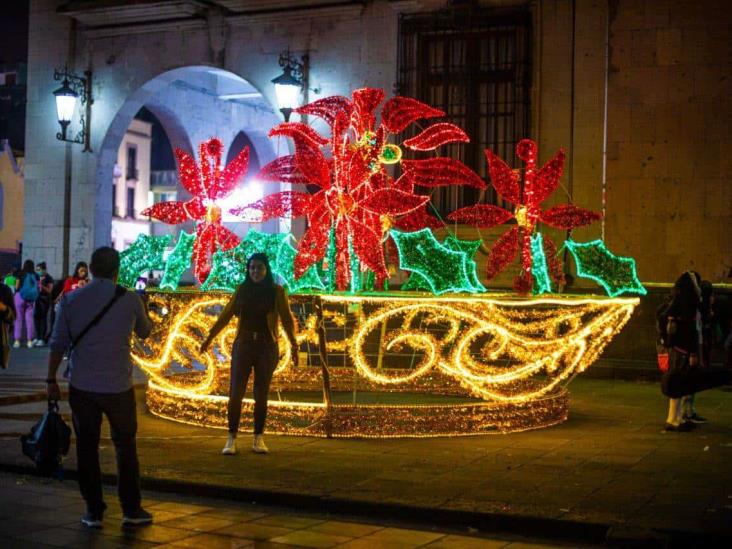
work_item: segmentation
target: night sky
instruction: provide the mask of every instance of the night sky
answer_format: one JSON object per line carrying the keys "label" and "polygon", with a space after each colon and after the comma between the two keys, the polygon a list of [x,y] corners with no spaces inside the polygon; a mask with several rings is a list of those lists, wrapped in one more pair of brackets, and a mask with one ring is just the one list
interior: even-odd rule
{"label": "night sky", "polygon": [[28,22],[28,0],[4,0],[2,4],[0,15],[0,64],[9,63],[27,62]]}

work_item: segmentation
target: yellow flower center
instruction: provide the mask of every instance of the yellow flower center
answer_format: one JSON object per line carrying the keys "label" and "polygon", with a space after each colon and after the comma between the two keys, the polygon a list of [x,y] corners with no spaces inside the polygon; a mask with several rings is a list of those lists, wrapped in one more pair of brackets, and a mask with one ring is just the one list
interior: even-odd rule
{"label": "yellow flower center", "polygon": [[205,218],[207,222],[212,223],[218,223],[221,219],[221,208],[215,204],[211,204],[207,206],[206,216]]}
{"label": "yellow flower center", "polygon": [[523,228],[532,229],[532,224],[529,218],[526,206],[518,206],[514,212],[514,216],[517,221],[518,225]]}

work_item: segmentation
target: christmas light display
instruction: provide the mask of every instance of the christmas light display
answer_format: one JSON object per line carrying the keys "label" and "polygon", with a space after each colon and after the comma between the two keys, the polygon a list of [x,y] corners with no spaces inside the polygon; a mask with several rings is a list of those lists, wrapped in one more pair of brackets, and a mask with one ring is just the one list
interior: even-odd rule
{"label": "christmas light display", "polygon": [[223,170],[221,164],[223,145],[219,139],[213,138],[200,144],[199,151],[200,167],[191,156],[178,148],[175,152],[179,167],[180,184],[194,197],[186,202],[174,201],[157,203],[143,211],[142,215],[149,216],[169,224],[179,224],[192,220],[197,222],[195,241],[192,252],[195,276],[200,282],[204,282],[210,272],[212,255],[218,250],[227,250],[240,243],[237,236],[221,224],[222,211],[217,201],[226,197],[232,193],[247,170],[249,159],[249,148],[245,147]]}
{"label": "christmas light display", "polygon": [[[488,258],[486,276],[490,280],[509,265],[518,254],[521,260],[522,273],[514,279],[514,289],[523,294],[530,292],[534,285],[532,264],[531,241],[537,222],[542,222],[553,227],[568,230],[589,224],[601,218],[600,213],[582,209],[570,204],[564,204],[542,211],[539,205],[556,190],[563,172],[565,157],[562,149],[541,168],[537,170],[538,149],[536,143],[528,139],[523,139],[516,146],[517,155],[525,164],[523,186],[519,180],[519,172],[511,169],[502,159],[489,150],[485,150],[492,185],[502,199],[515,205],[514,211],[510,212],[495,206],[485,205],[471,206],[457,210],[447,217],[452,221],[469,224],[483,228],[492,227],[513,218],[517,224],[499,238],[493,247]],[[543,241],[545,259],[549,262],[548,271],[552,279],[558,284],[564,283],[561,265],[556,255],[550,252],[556,248],[550,238],[544,236]]]}
{"label": "christmas light display", "polygon": [[120,253],[119,284],[128,287],[133,287],[138,277],[147,273],[153,270],[161,270],[166,266],[163,258],[165,249],[168,245],[172,237],[170,235],[160,236],[152,236],[140,234],[132,244],[125,250]]}
{"label": "christmas light display", "polygon": [[[589,366],[630,317],[638,298],[542,298],[524,299],[507,296],[411,296],[398,294],[371,296],[321,295],[328,326],[326,345],[329,353],[347,352],[346,366],[330,368],[330,388],[335,394],[364,395],[364,400],[373,392],[405,393],[404,403],[386,406],[370,404],[336,404],[328,408],[322,401],[302,400],[302,393],[321,393],[323,380],[320,367],[308,365],[293,368],[288,358],[293,351],[282,333],[280,337],[281,356],[271,385],[282,399],[271,402],[268,430],[277,433],[367,437],[459,435],[518,431],[563,422],[567,413],[566,382]],[[236,330],[234,323],[221,333],[203,356],[196,351],[201,340],[230,296],[206,292],[151,293],[155,311],[167,311],[165,318],[154,312],[154,335],[134,346],[133,360],[149,374],[148,405],[153,413],[178,421],[225,428],[230,350]],[[291,303],[300,321],[299,348],[312,350],[319,337],[311,297],[292,295]],[[438,405],[414,404],[420,394],[453,396],[452,402]],[[245,407],[252,407],[251,399],[245,399]]]}
{"label": "christmas light display", "polygon": [[195,235],[181,231],[178,236],[178,240],[174,249],[167,259],[164,274],[160,284],[160,289],[167,289],[176,290],[182,275],[190,266],[192,253],[195,240]]}
{"label": "christmas light display", "polygon": [[597,240],[586,243],[578,243],[568,239],[564,244],[573,256],[576,263],[578,276],[592,279],[602,286],[610,297],[614,297],[626,293],[645,295],[647,292],[637,277],[635,262],[633,258],[615,256],[607,249],[603,241]]}
{"label": "christmas light display", "polygon": [[538,295],[551,292],[551,282],[546,259],[543,242],[543,238],[541,233],[537,233],[531,237],[532,272],[532,276],[534,281],[534,285],[533,294]]}
{"label": "christmas light display", "polygon": [[[320,117],[330,126],[331,136],[327,139],[302,123],[285,123],[273,128],[269,135],[290,137],[295,145],[295,154],[268,164],[259,174],[259,179],[315,185],[320,189],[313,194],[289,191],[276,193],[242,208],[242,212],[260,211],[262,221],[275,217],[307,215],[308,227],[298,243],[294,272],[297,279],[324,257],[327,250],[334,249],[335,257],[329,264],[334,273],[334,287],[342,290],[360,288],[360,280],[365,270],[375,273],[376,287],[382,287],[388,275],[383,246],[392,226],[419,228],[435,225],[424,209],[429,198],[414,193],[415,185],[431,187],[453,184],[463,184],[483,188],[484,182],[461,162],[448,158],[435,158],[423,160],[404,160],[399,145],[387,143],[390,134],[398,133],[418,119],[445,116],[443,112],[413,99],[396,97],[385,102],[381,114],[381,123],[377,124],[375,111],[384,99],[383,89],[363,88],[353,92],[352,97],[329,97],[299,108],[295,112]],[[429,151],[447,143],[468,141],[468,137],[460,128],[449,123],[438,123],[428,127],[415,137],[404,142],[403,147],[418,151]],[[400,162],[405,175],[397,181],[392,180],[385,167]],[[328,145],[332,157],[327,160],[321,149]],[[399,226],[399,218],[407,219]]]}

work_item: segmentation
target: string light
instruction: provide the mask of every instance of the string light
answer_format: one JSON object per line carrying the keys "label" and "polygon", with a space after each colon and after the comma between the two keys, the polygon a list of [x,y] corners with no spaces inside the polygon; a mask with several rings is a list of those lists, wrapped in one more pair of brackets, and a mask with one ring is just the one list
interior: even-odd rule
{"label": "string light", "polygon": [[531,237],[532,273],[534,284],[533,294],[538,295],[551,292],[551,283],[547,265],[546,257],[544,254],[544,247],[541,233],[537,233]]}
{"label": "string light", "polygon": [[[272,432],[321,436],[328,434],[326,424],[332,424],[333,436],[377,437],[459,435],[517,431],[556,424],[567,418],[567,393],[563,386],[576,374],[586,369],[629,319],[638,302],[638,298],[549,298],[519,299],[508,296],[412,296],[397,293],[377,296],[322,295],[325,318],[343,329],[328,331],[327,349],[330,353],[347,351],[352,366],[330,368],[331,390],[351,393],[355,382],[360,391],[443,395],[463,398],[464,402],[433,405],[334,405],[329,418],[324,403],[289,400],[271,402],[268,430]],[[201,356],[196,349],[230,296],[207,292],[152,292],[150,300],[170,312],[163,318],[154,313],[153,336],[134,345],[133,359],[150,377],[147,399],[150,410],[160,416],[192,424],[225,427],[230,351],[236,331],[234,322],[215,339],[210,350]],[[271,385],[285,394],[322,390],[320,367],[304,366],[293,368],[289,360],[292,350],[284,335],[280,334],[280,359]],[[317,343],[317,321],[308,296],[291,296],[292,307],[301,319],[298,344]],[[415,365],[391,363],[401,352],[415,354]],[[374,351],[385,354],[383,366]],[[245,409],[253,405],[245,399]]]}
{"label": "string light", "polygon": [[637,276],[635,260],[628,257],[617,256],[608,250],[602,240],[596,240],[586,243],[577,243],[569,238],[564,244],[574,257],[576,263],[578,276],[592,279],[602,286],[611,298],[626,293],[646,295],[647,291],[643,286]]}
{"label": "string light", "polygon": [[153,236],[140,234],[136,239],[127,249],[120,253],[120,265],[118,281],[120,285],[128,287],[133,287],[139,276],[143,275],[152,270],[161,270],[166,266],[163,258],[165,249],[168,245],[172,237],[170,235],[158,236]]}

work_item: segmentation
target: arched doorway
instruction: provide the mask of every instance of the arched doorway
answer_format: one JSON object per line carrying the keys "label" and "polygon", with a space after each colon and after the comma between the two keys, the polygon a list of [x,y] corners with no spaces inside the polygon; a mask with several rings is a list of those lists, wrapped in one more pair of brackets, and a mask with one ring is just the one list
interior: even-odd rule
{"label": "arched doorway", "polygon": [[[110,244],[113,209],[112,188],[120,146],[133,121],[143,107],[161,123],[172,148],[179,148],[191,154],[195,154],[198,143],[214,136],[219,137],[227,148],[243,147],[243,140],[250,146],[251,158],[256,160],[256,165],[250,167],[249,174],[256,173],[259,167],[275,158],[276,152],[267,136],[268,129],[280,122],[276,112],[259,91],[247,81],[234,73],[206,66],[188,66],[168,71],[150,80],[129,96],[110,124],[99,151],[96,179],[95,228],[95,247]],[[243,223],[230,227],[238,233],[246,232],[249,225]],[[184,189],[177,185],[178,199],[186,199],[187,195]],[[181,227],[170,227],[176,234]]]}

